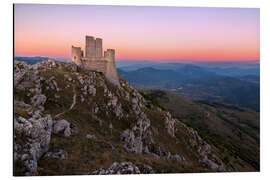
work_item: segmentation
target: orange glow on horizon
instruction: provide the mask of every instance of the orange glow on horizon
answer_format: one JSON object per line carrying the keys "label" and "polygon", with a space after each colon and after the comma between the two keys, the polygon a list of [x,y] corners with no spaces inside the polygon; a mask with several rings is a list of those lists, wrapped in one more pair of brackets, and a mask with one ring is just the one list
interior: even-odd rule
{"label": "orange glow on horizon", "polygon": [[[192,8],[170,7],[128,7],[110,6],[50,5],[16,4],[14,12],[14,48],[15,56],[40,56],[70,58],[72,45],[81,47],[84,51],[85,41],[84,36],[87,35],[103,38],[103,51],[110,48],[116,50],[116,59],[149,60],[165,60],[221,61],[237,61],[260,60],[260,32],[259,9],[253,8]],[[93,17],[91,23],[87,23],[88,17]],[[161,8],[163,13],[160,13]]]}

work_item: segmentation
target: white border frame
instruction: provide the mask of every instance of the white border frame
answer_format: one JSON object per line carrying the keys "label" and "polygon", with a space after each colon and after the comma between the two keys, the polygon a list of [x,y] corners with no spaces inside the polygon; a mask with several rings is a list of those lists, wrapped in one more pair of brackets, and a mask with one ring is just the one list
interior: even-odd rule
{"label": "white border frame", "polygon": [[224,180],[233,179],[243,179],[247,180],[252,179],[269,179],[270,173],[270,156],[269,139],[270,121],[268,109],[270,100],[270,89],[268,77],[270,77],[269,71],[270,59],[269,53],[270,49],[269,43],[270,31],[269,21],[270,23],[270,7],[268,4],[267,0],[188,0],[184,1],[178,0],[123,0],[119,0],[115,1],[111,0],[56,0],[52,1],[44,0],[26,0],[22,1],[16,0],[2,2],[2,0],[0,14],[1,12],[1,44],[0,42],[1,55],[0,59],[2,64],[0,72],[1,84],[1,91],[0,95],[1,103],[1,127],[0,131],[1,143],[1,162],[0,166],[1,172],[1,177],[8,179],[13,179],[12,158],[12,122],[13,104],[12,100],[13,94],[12,90],[13,86],[13,77],[12,70],[13,64],[12,60],[13,54],[13,3],[28,3],[51,4],[74,4],[97,5],[125,5],[148,6],[160,6],[205,7],[232,7],[255,8],[260,8],[260,17],[261,57],[260,55],[261,63],[261,135],[261,173],[195,173],[191,174],[141,175],[131,175],[95,176],[70,176],[34,177],[36,180],[40,178],[53,180],[56,179],[72,179],[76,178],[85,179],[102,179],[107,178],[115,180],[121,179],[154,178],[160,179],[169,178],[177,179],[181,178],[194,179],[205,179],[209,180],[214,179]]}

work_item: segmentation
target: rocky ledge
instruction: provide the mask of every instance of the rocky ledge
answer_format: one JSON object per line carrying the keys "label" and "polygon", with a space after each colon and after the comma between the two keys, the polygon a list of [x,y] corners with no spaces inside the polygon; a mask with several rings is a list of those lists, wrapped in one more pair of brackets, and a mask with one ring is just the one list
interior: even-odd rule
{"label": "rocky ledge", "polygon": [[[123,151],[127,155],[147,159],[154,165],[159,163],[166,168],[166,163],[186,170],[195,167],[202,171],[225,171],[229,170],[218,156],[212,151],[212,147],[201,138],[196,131],[188,127],[177,119],[173,118],[169,112],[150,103],[135,89],[126,82],[120,78],[120,87],[112,85],[101,73],[86,70],[72,63],[64,63],[51,60],[38,63],[33,66],[14,60],[14,136],[15,140],[14,149],[15,175],[32,175],[39,174],[38,166],[40,159],[50,159],[72,163],[76,163],[72,158],[80,162],[91,162],[84,159],[80,159],[76,153],[85,149],[90,152],[94,151],[93,145],[100,146],[101,143],[105,147],[109,146],[108,154],[118,153],[120,159]],[[144,162],[139,163],[127,162],[123,158],[121,162],[114,162],[109,169],[104,169],[101,164],[99,169],[89,174],[133,174],[161,172],[165,169],[154,168]],[[59,142],[64,141],[71,146],[81,145],[75,152]],[[74,138],[82,143],[72,144],[67,141],[74,142]],[[51,145],[52,138],[57,146],[57,149]],[[185,139],[179,133],[187,132]],[[68,173],[73,170],[66,168]],[[98,157],[91,158],[101,158],[105,155]],[[178,142],[183,145],[179,147]],[[51,172],[56,170],[45,171]]]}

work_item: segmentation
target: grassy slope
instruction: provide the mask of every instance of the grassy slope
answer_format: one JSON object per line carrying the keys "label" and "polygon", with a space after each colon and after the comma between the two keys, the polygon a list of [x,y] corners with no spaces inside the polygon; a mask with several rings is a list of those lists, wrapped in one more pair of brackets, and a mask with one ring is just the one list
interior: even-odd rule
{"label": "grassy slope", "polygon": [[220,154],[225,162],[229,163],[241,171],[250,171],[259,170],[259,118],[259,113],[245,108],[239,108],[234,106],[216,103],[198,102],[193,102],[179,95],[169,92],[154,90],[156,91],[147,90],[142,91],[154,100],[156,98],[160,104],[171,112],[177,118],[198,131],[201,136],[209,143],[214,145],[221,150]]}
{"label": "grassy slope", "polygon": [[[69,137],[65,137],[58,135],[52,134],[50,147],[49,151],[56,149],[62,149],[68,152],[68,160],[60,160],[50,159],[43,157],[38,163],[38,171],[37,175],[55,175],[82,174],[93,171],[101,167],[108,168],[114,162],[130,161],[136,164],[146,164],[152,166],[156,173],[169,173],[192,172],[207,172],[211,170],[204,168],[199,165],[196,155],[196,150],[191,148],[188,141],[188,134],[183,130],[179,129],[175,132],[179,142],[175,142],[175,139],[169,137],[168,133],[164,130],[164,121],[158,111],[154,110],[152,104],[144,110],[151,121],[152,126],[160,133],[154,136],[154,140],[160,145],[173,153],[177,153],[185,157],[187,163],[179,164],[163,158],[157,159],[152,156],[144,154],[138,154],[126,152],[123,148],[119,137],[121,132],[129,127],[135,121],[132,116],[127,119],[118,119],[111,112],[100,109],[98,116],[103,122],[101,127],[97,118],[92,113],[92,108],[95,103],[101,105],[106,105],[107,100],[103,93],[103,87],[97,87],[97,94],[95,97],[91,96],[85,96],[85,101],[80,104],[80,98],[82,85],[76,79],[75,83],[65,80],[64,76],[65,74],[75,79],[74,75],[68,70],[64,68],[55,68],[51,70],[45,70],[41,72],[41,76],[46,80],[54,76],[60,90],[58,93],[54,90],[46,90],[46,84],[42,82],[42,93],[46,95],[47,99],[45,106],[45,113],[51,114],[53,119],[65,119],[77,126],[80,130],[79,134]],[[29,99],[24,93],[14,89],[14,96],[15,100],[23,100],[27,103]],[[130,111],[130,103],[123,98],[119,98],[126,114]],[[77,95],[77,103],[72,110],[68,110],[72,102],[73,90],[73,86]],[[15,107],[14,112],[25,117],[25,111],[19,107]],[[85,137],[88,134],[95,134],[97,140],[90,140]],[[114,93],[118,90],[109,83],[106,82],[108,88]],[[88,72],[79,69],[80,74],[87,75]],[[109,127],[110,122],[114,128],[111,135]],[[53,116],[62,112],[66,112],[57,118]],[[104,78],[102,74],[97,73],[98,78]],[[55,98],[55,95],[59,95],[59,98]],[[69,84],[70,88],[65,88]],[[111,148],[113,144],[114,149]]]}

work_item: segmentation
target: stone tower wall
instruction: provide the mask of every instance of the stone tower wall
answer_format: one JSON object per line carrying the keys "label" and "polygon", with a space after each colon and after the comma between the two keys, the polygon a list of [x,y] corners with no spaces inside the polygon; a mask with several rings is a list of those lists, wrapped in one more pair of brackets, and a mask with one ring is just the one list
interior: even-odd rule
{"label": "stone tower wall", "polygon": [[90,70],[93,70],[104,73],[104,75],[106,71],[107,61],[99,59],[93,58],[95,59],[91,58],[90,60],[87,58],[82,58],[82,62],[83,66]]}
{"label": "stone tower wall", "polygon": [[104,58],[109,61],[115,61],[115,50],[113,49],[106,49],[108,50],[104,52]]}
{"label": "stone tower wall", "polygon": [[72,51],[71,49],[72,53],[72,61],[77,64],[80,65],[81,65],[81,60],[83,52],[82,51],[80,47],[76,47],[72,46]]}
{"label": "stone tower wall", "polygon": [[96,38],[95,44],[96,42],[95,46],[96,44],[95,48],[96,46],[96,57],[102,57],[103,53],[102,43],[102,39],[100,38]]}
{"label": "stone tower wall", "polygon": [[94,37],[90,36],[86,36],[86,42],[85,53],[85,57],[90,57],[88,58],[92,57],[95,57],[96,55],[96,43]]}
{"label": "stone tower wall", "polygon": [[104,52],[104,58],[107,62],[106,66],[106,70],[105,75],[106,77],[110,82],[119,86],[120,85],[119,80],[118,74],[116,69],[115,60],[115,50],[113,49],[106,49],[108,50]]}
{"label": "stone tower wall", "polygon": [[112,83],[118,86],[120,86],[118,74],[116,68],[115,62],[113,61],[108,61],[106,65],[105,77]]}

